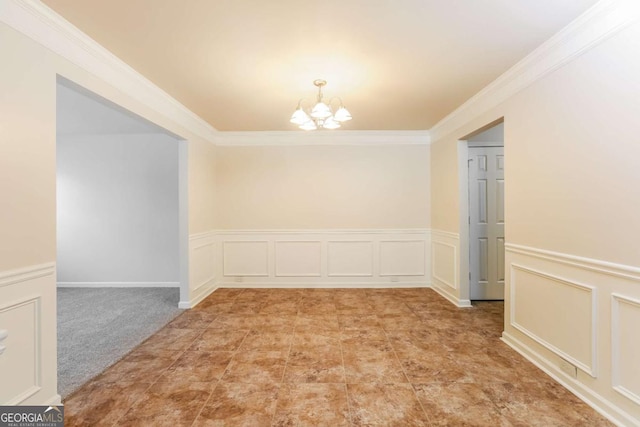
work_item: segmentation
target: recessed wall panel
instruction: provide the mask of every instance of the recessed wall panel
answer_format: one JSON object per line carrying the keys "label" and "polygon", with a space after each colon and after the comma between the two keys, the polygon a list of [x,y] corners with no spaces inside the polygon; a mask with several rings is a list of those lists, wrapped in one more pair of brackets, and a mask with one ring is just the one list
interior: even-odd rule
{"label": "recessed wall panel", "polygon": [[317,277],[321,276],[321,241],[279,241],[275,243],[275,275],[279,277]]}
{"label": "recessed wall panel", "polygon": [[268,242],[264,241],[225,241],[223,244],[223,266],[224,276],[268,276],[269,272],[268,265]]}
{"label": "recessed wall panel", "polygon": [[380,241],[380,276],[420,276],[425,274],[425,241]]}
{"label": "recessed wall panel", "polygon": [[38,320],[40,304],[40,298],[36,298],[12,303],[0,307],[0,329],[7,330],[8,336],[0,343],[4,349],[0,357],[0,376],[1,380],[0,393],[0,402],[7,404],[18,404],[31,395],[37,392],[40,388],[39,368],[40,364],[40,352],[38,340],[39,332],[39,325]]}
{"label": "recessed wall panel", "polygon": [[595,329],[594,325],[595,307],[595,289],[591,286],[571,281],[528,267],[511,264],[511,324],[516,328],[590,375],[595,376],[596,359],[595,352]]}
{"label": "recessed wall panel", "polygon": [[356,276],[369,277],[373,275],[373,242],[369,241],[336,241],[332,242],[328,242],[328,276],[333,277],[343,277]]}
{"label": "recessed wall panel", "polygon": [[640,324],[640,301],[620,295],[614,293],[612,311],[612,349],[613,383],[614,389],[640,405],[640,341],[637,328]]}

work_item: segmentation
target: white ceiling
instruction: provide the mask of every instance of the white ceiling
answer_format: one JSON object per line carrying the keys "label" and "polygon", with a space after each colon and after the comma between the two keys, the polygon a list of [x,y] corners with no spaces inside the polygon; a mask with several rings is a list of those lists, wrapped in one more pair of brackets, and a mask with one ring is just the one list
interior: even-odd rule
{"label": "white ceiling", "polygon": [[42,0],[49,6],[219,130],[244,131],[295,130],[288,120],[300,97],[314,98],[312,81],[317,78],[327,79],[326,96],[341,96],[354,118],[343,130],[421,130],[428,129],[594,4],[596,0],[328,0],[324,2],[244,0]]}
{"label": "white ceiling", "polygon": [[56,87],[56,101],[57,107],[56,114],[56,135],[124,134],[147,133],[167,133],[167,132],[153,124],[83,89],[61,78]]}

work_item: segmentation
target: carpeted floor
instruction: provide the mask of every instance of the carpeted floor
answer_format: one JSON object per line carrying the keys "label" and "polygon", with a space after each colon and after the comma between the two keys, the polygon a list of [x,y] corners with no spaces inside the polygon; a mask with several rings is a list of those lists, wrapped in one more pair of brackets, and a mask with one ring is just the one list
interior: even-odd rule
{"label": "carpeted floor", "polygon": [[179,288],[58,288],[57,307],[58,313],[58,390],[62,397],[67,396],[86,382],[123,357],[135,347],[165,325],[183,311],[178,308]]}

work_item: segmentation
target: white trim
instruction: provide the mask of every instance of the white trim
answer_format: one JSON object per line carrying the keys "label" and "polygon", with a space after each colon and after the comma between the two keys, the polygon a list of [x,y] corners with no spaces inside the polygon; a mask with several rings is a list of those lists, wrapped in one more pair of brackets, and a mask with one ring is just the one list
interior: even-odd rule
{"label": "white trim", "polygon": [[194,307],[198,304],[217,289],[218,289],[218,285],[213,281],[208,281],[203,284],[190,293],[194,296],[188,301],[180,301],[178,305],[179,309],[190,309]]}
{"label": "white trim", "polygon": [[432,248],[437,245],[453,248],[454,272],[454,283],[451,283],[443,278],[437,275],[435,265],[435,252],[436,251],[432,250],[432,277],[438,281],[451,288],[455,290],[459,289],[458,288],[457,283],[457,269],[454,267],[457,263],[457,249],[456,245],[444,242],[431,240]]}
{"label": "white trim", "polygon": [[[539,270],[511,263],[510,268],[511,273],[509,291],[510,289],[510,325],[520,332],[527,336],[550,351],[569,362],[592,377],[597,379],[597,289],[592,286],[583,284],[543,272]],[[515,270],[538,276],[562,285],[568,286],[589,292],[591,297],[591,323],[590,327],[591,347],[591,364],[589,365],[581,361],[550,343],[522,325],[516,322],[516,308],[514,303],[516,298],[515,279]]]}
{"label": "white trim", "polygon": [[431,139],[436,141],[468,123],[547,75],[561,67],[620,31],[638,19],[640,15],[640,5],[637,0],[601,0],[563,29],[556,34],[447,116],[430,129]]}
{"label": "white trim", "polygon": [[24,342],[28,339],[32,339],[34,349],[33,358],[34,366],[33,364],[34,383],[21,393],[16,396],[5,403],[7,405],[19,405],[42,390],[43,386],[42,357],[42,298],[42,294],[35,296],[30,296],[11,302],[0,307],[0,314],[26,306],[33,305],[34,309],[33,318],[33,323],[34,327],[32,336],[28,337],[24,333],[18,341]]}
{"label": "white trim", "polygon": [[0,20],[25,35],[91,74],[96,76],[162,116],[170,119],[197,135],[212,143],[218,140],[218,132],[209,124],[171,96],[70,23],[43,3],[36,1],[3,0],[0,10]]}
{"label": "white trim", "polygon": [[612,345],[611,349],[612,383],[612,388],[617,392],[640,406],[640,395],[626,388],[619,383],[621,378],[619,366],[620,355],[619,312],[619,306],[621,302],[638,307],[640,310],[640,300],[616,293],[611,293],[611,339]]}
{"label": "white trim", "polygon": [[433,290],[434,290],[443,297],[459,308],[471,308],[472,306],[471,301],[469,300],[458,299],[456,296],[450,293],[445,289],[436,285],[437,286],[431,286]]}
{"label": "white trim", "polygon": [[57,282],[57,287],[66,288],[138,288],[180,288],[180,282]]}
{"label": "white trim", "polygon": [[577,380],[566,375],[542,356],[531,348],[507,332],[503,332],[501,340],[510,347],[547,374],[564,387],[590,406],[617,426],[621,427],[637,425],[638,420],[619,407],[614,405],[608,400],[597,394],[586,385]]}
{"label": "white trim", "polygon": [[[327,240],[327,265],[326,269],[327,273],[327,277],[374,277],[375,253],[374,242],[370,240],[348,240]],[[366,244],[370,245],[371,249],[371,273],[346,273],[339,274],[335,273],[331,273],[331,256],[330,258],[332,244],[344,244],[348,244],[352,243],[361,244]]]}
{"label": "white trim", "polygon": [[436,229],[431,229],[430,232],[433,238],[434,237],[440,237],[458,240],[459,238],[459,234],[457,233],[442,230]]}
{"label": "white trim", "polygon": [[13,270],[0,272],[0,287],[8,286],[35,279],[48,276],[55,274],[56,263],[46,263],[37,265]]}
{"label": "white trim", "polygon": [[217,145],[226,146],[285,146],[292,145],[297,146],[318,145],[429,145],[431,141],[428,131],[402,131],[398,130],[388,131],[326,131],[316,132],[292,131],[219,132]]}
{"label": "white trim", "polygon": [[303,285],[302,282],[259,282],[241,283],[224,281],[217,284],[219,288],[281,288],[304,289],[325,288],[329,289],[334,288],[358,288],[381,289],[410,288],[431,288],[430,282],[406,282],[378,283],[370,281],[364,282],[305,282]]}
{"label": "white trim", "polygon": [[248,229],[236,230],[232,229],[224,230],[215,230],[210,232],[197,234],[191,236],[210,235],[220,236],[229,235],[249,235],[262,234],[281,235],[290,234],[313,235],[348,234],[417,234],[430,233],[431,229],[419,229],[414,229]]}
{"label": "white trim", "polygon": [[62,405],[62,399],[60,395],[59,394],[55,394],[54,396],[50,398],[45,400],[42,405],[45,406],[51,406],[53,405],[58,406]]}
{"label": "white trim", "polygon": [[636,281],[640,281],[640,268],[633,266],[620,264],[556,252],[509,243],[505,243],[505,250],[514,253],[529,256],[591,271],[608,275],[619,278],[630,279]]}

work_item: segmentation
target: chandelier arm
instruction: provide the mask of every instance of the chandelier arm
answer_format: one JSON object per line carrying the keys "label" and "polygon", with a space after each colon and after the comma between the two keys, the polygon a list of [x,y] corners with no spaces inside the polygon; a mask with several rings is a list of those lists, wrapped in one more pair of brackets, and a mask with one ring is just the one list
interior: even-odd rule
{"label": "chandelier arm", "polygon": [[337,99],[339,102],[339,107],[344,107],[343,102],[341,98],[337,96],[333,96],[335,97],[330,98],[328,103],[326,103],[330,106],[332,106],[333,100]]}

